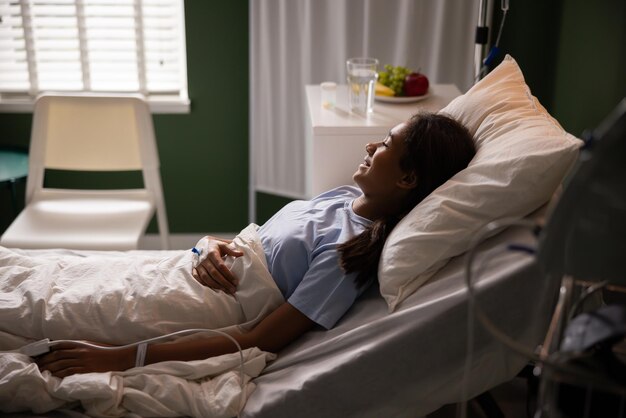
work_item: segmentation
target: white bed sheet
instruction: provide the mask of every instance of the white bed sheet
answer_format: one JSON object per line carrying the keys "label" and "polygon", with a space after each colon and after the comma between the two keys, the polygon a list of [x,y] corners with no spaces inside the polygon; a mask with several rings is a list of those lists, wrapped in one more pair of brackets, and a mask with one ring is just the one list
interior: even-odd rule
{"label": "white bed sheet", "polygon": [[[424,416],[444,405],[461,401],[463,374],[466,356],[467,316],[467,295],[463,275],[463,257],[457,257],[440,271],[423,287],[401,304],[396,312],[389,315],[387,305],[375,288],[371,288],[332,330],[312,330],[287,348],[253,381],[257,386],[241,414],[241,418],[322,417],[409,417]],[[513,242],[534,245],[534,239],[528,231],[510,230],[481,243],[476,263],[482,263],[482,272],[476,280],[481,305],[500,326],[519,341],[533,347],[540,343],[545,333],[558,289],[559,281],[547,279],[539,270],[533,257],[519,252],[505,251],[506,245]],[[468,394],[470,398],[513,378],[527,362],[513,353],[476,324],[475,344]],[[44,415],[50,417],[79,417],[80,412],[62,410]],[[34,415],[27,413],[9,415],[22,418]]]}
{"label": "white bed sheet", "polygon": [[[333,330],[310,332],[286,349],[255,380],[257,387],[249,399],[242,414],[243,418],[320,417],[413,417],[426,415],[444,405],[461,401],[463,374],[466,356],[467,316],[467,294],[463,273],[463,256],[453,260],[423,287],[401,304],[396,312],[389,314],[386,304],[375,288],[367,292]],[[532,349],[541,342],[546,330],[558,288],[558,281],[547,279],[539,270],[532,256],[518,252],[506,251],[506,244],[514,242],[535,245],[531,232],[516,229],[507,231],[481,244],[477,263],[489,259],[476,281],[480,304],[508,334]],[[513,353],[476,324],[474,351],[468,393],[470,398],[514,378],[527,361]]]}

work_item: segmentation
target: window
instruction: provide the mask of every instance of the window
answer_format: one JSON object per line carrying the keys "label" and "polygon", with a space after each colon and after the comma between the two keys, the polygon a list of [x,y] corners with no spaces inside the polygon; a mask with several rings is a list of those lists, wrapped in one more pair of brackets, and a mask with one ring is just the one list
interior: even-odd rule
{"label": "window", "polygon": [[33,100],[38,94],[49,91],[124,92],[140,93],[146,96],[153,110],[157,112],[186,112],[189,108],[187,90],[185,41],[183,0],[0,0],[0,110],[31,110]]}

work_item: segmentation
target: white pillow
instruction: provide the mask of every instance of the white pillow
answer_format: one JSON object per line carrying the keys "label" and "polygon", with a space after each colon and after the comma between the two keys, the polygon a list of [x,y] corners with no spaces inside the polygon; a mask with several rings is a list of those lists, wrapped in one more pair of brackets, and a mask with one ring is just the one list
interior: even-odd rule
{"label": "white pillow", "polygon": [[464,124],[474,136],[478,151],[468,166],[436,190],[410,212],[391,233],[382,252],[379,268],[380,291],[392,312],[401,302],[420,287],[453,257],[467,251],[472,237],[489,222],[506,217],[524,217],[548,201],[577,157],[582,141],[567,133],[532,95],[515,60],[507,55],[501,64],[463,95],[458,97],[441,111]]}

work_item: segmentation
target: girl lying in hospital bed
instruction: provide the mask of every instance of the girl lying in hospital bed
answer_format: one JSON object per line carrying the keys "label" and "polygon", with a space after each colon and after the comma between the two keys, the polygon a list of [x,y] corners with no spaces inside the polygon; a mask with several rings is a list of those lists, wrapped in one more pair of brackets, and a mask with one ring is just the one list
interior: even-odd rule
{"label": "girl lying in hospital bed", "polygon": [[[396,126],[380,142],[367,144],[365,159],[352,177],[358,186],[339,187],[307,201],[296,201],[287,205],[262,226],[250,225],[232,242],[206,237],[192,251],[173,258],[148,260],[119,268],[129,257],[82,258],[74,264],[67,259],[25,266],[19,254],[4,255],[0,265],[14,262],[10,279],[1,270],[0,299],[6,300],[0,307],[0,335],[17,344],[25,339],[85,339],[105,344],[119,345],[185,328],[218,328],[227,330],[243,348],[258,347],[263,351],[276,352],[316,325],[331,329],[369,285],[374,282],[380,254],[387,235],[400,219],[436,188],[468,165],[475,152],[474,143],[468,130],[450,117],[424,113]],[[59,377],[80,373],[125,370],[136,366],[136,347],[105,352],[68,342],[52,346],[51,351],[35,359],[39,367]],[[205,335],[149,345],[145,355],[145,364],[174,360],[197,360],[237,351],[227,337]],[[23,280],[19,275],[29,269],[46,278],[62,270],[62,279],[38,286],[39,290],[15,296]],[[71,313],[81,292],[88,300],[77,314]],[[181,286],[192,289],[192,297],[179,292]],[[122,286],[124,297],[114,296]],[[183,269],[186,277],[176,276]]]}

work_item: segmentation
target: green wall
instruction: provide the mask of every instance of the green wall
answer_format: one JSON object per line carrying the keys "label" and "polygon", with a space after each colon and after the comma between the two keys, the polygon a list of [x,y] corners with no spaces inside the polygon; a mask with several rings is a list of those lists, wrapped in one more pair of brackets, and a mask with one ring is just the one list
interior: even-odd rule
{"label": "green wall", "polygon": [[[501,50],[512,55],[518,62],[533,93],[561,124],[572,134],[580,136],[584,130],[596,127],[626,94],[626,3],[622,0],[605,0],[597,2],[581,0],[526,0],[522,2],[511,1],[501,42]],[[494,1],[494,19],[496,30],[500,20],[499,1]]]}
{"label": "green wall", "polygon": [[[190,114],[172,115],[154,115],[154,121],[161,164],[161,172],[170,228],[173,233],[214,232],[226,232],[239,231],[248,221],[248,1],[185,1],[188,82],[191,107]],[[0,146],[28,146],[31,122],[31,114],[0,114]],[[72,176],[54,172],[46,176],[46,186],[78,187],[87,181],[84,176]],[[10,210],[7,190],[0,190],[0,232],[8,226]],[[137,177],[122,173],[106,184],[132,186],[137,183]],[[96,178],[95,183],[103,181]],[[153,223],[151,230],[156,231]]]}
{"label": "green wall", "polygon": [[573,133],[579,133],[588,128],[595,128],[626,94],[626,2],[619,0],[590,1],[582,0],[568,0],[563,2],[563,10],[560,31],[561,40],[557,63],[557,75],[554,86],[555,91],[554,114]]}

